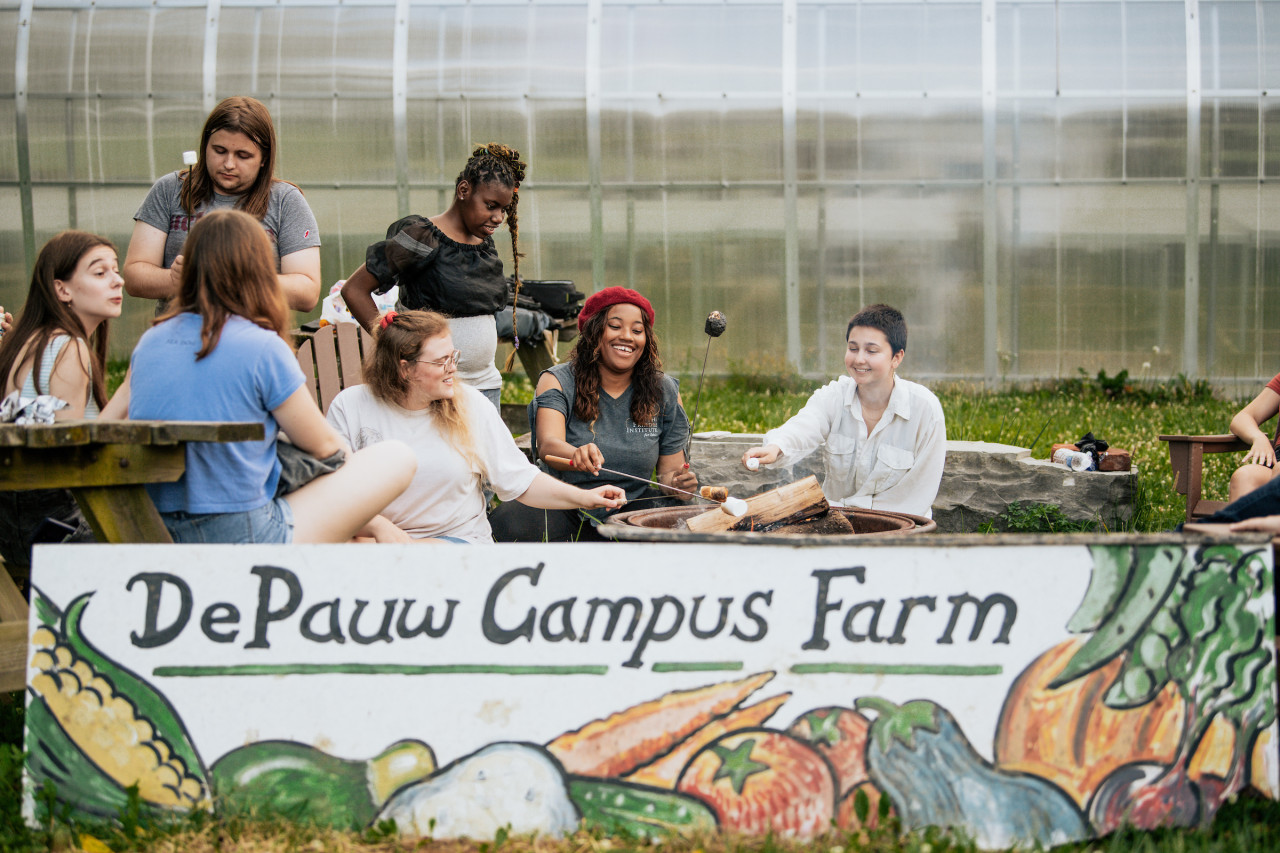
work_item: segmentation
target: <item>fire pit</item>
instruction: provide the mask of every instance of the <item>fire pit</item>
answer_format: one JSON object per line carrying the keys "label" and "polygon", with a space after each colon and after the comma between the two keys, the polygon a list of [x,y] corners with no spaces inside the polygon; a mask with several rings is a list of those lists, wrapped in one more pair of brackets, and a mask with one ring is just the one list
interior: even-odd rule
{"label": "fire pit", "polygon": [[[691,541],[707,537],[740,541],[787,541],[812,539],[823,534],[794,535],[783,533],[734,532],[714,533],[695,533],[685,528],[680,522],[707,510],[701,505],[626,511],[613,515],[608,522],[597,529],[602,535],[622,541]],[[852,533],[828,534],[824,538],[906,535],[933,532],[937,524],[931,519],[911,514],[856,508],[833,508],[829,511],[843,514],[852,527]]]}

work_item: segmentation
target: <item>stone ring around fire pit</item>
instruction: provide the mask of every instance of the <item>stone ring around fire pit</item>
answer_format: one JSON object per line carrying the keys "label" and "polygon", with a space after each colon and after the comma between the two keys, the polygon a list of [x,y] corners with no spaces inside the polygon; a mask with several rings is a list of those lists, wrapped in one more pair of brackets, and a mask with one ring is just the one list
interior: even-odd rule
{"label": "stone ring around fire pit", "polygon": [[831,512],[841,512],[853,527],[852,534],[826,536],[747,532],[699,533],[688,530],[680,523],[707,510],[703,507],[690,506],[646,509],[616,513],[596,529],[602,536],[621,541],[662,541],[669,542],[720,541],[774,543],[784,542],[800,544],[812,540],[832,541],[841,539],[906,535],[934,532],[937,526],[933,520],[912,514],[849,507],[831,508]]}

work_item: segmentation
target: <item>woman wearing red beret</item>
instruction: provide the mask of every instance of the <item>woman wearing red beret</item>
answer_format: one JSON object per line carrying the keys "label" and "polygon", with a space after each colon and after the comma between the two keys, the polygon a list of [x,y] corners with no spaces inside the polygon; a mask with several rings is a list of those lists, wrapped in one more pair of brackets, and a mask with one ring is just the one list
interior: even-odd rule
{"label": "woman wearing red beret", "polygon": [[[601,471],[601,465],[645,479],[654,477],[661,486],[696,491],[698,478],[687,468],[684,451],[689,435],[689,423],[680,401],[677,381],[663,374],[654,327],[655,313],[649,301],[635,290],[612,286],[589,296],[578,318],[580,337],[568,361],[541,373],[530,410],[535,452],[554,475],[583,489],[608,484],[624,488],[630,501],[664,497],[644,484]],[[490,517],[495,541],[566,541],[600,538],[593,528],[604,512],[591,516],[577,511],[537,510],[513,502],[500,505]],[[549,455],[572,459],[572,465],[546,461]]]}

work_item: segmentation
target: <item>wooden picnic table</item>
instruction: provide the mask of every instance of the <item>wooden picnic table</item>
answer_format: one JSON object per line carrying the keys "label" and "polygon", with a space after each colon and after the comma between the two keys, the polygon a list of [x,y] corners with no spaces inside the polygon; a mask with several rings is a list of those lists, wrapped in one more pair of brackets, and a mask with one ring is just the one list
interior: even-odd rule
{"label": "wooden picnic table", "polygon": [[[185,469],[185,443],[193,441],[228,442],[262,440],[265,426],[259,422],[196,422],[79,420],[32,426],[0,425],[0,491],[64,488],[71,490],[99,543],[168,543],[173,542],[145,488],[145,484],[178,481]],[[0,692],[25,687],[26,603],[6,570],[0,573]]]}

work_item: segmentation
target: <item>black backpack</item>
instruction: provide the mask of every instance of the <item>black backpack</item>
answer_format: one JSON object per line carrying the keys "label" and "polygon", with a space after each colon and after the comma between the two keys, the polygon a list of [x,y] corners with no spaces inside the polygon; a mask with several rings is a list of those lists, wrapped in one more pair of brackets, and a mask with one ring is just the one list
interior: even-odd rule
{"label": "black backpack", "polygon": [[[540,310],[559,321],[575,321],[580,312],[586,295],[576,289],[572,280],[535,280],[523,279],[520,287],[518,307]],[[515,293],[514,280],[508,276],[508,306]]]}

